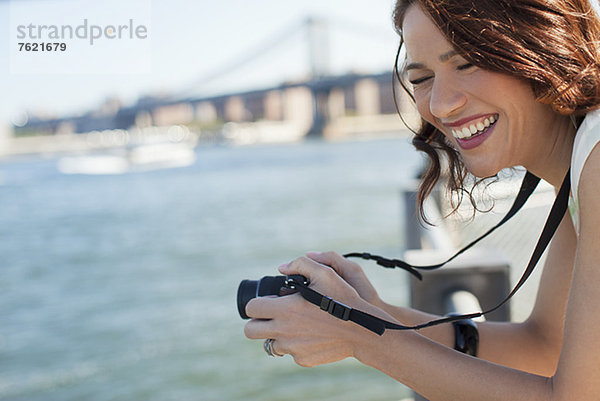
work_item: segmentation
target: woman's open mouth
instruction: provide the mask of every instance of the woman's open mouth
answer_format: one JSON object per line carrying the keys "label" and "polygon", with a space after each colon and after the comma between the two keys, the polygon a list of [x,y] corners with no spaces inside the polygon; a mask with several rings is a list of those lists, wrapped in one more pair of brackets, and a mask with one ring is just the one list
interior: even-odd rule
{"label": "woman's open mouth", "polygon": [[481,119],[482,120],[466,125],[462,128],[452,129],[452,134],[460,147],[467,150],[479,146],[492,132],[499,118],[498,114]]}

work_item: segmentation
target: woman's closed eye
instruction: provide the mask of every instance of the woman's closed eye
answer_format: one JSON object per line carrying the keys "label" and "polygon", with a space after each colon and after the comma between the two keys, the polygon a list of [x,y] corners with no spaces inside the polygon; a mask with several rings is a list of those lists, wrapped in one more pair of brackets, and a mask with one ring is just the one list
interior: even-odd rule
{"label": "woman's closed eye", "polygon": [[424,77],[412,79],[409,79],[409,82],[413,85],[418,85],[427,81],[431,79],[433,77],[431,76],[426,76]]}
{"label": "woman's closed eye", "polygon": [[471,68],[475,65],[469,62],[465,62],[467,63],[462,64],[457,67],[457,69],[463,71],[461,70],[466,70]]}
{"label": "woman's closed eye", "polygon": [[[434,78],[434,76],[432,75],[426,75],[424,76],[411,79],[408,80],[410,84],[414,85],[412,86],[417,86],[426,82]],[[457,66],[456,69],[459,71],[465,71],[475,67],[475,65],[469,62],[465,62]]]}

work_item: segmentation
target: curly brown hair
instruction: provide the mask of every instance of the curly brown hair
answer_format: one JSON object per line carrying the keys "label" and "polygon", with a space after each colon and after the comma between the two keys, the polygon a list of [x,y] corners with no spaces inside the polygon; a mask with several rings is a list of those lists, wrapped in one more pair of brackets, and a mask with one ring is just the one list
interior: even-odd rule
{"label": "curly brown hair", "polygon": [[[429,16],[459,54],[472,64],[484,69],[510,75],[528,81],[538,101],[549,105],[558,113],[571,116],[579,123],[588,111],[600,108],[600,20],[589,0],[397,0],[393,16],[394,25],[401,38],[395,65],[395,77],[410,97],[414,99],[399,67],[402,43],[402,25],[407,9],[413,4],[420,6]],[[477,209],[472,190],[466,190],[466,180],[469,175],[458,151],[453,148],[442,133],[423,119],[420,128],[414,132],[413,145],[428,156],[428,164],[422,176],[418,194],[418,204],[421,217],[427,222],[423,209],[423,203],[441,177],[443,169],[448,176],[447,189],[457,194],[460,201],[465,193],[473,205]],[[446,160],[447,168],[441,164]],[[481,183],[484,179],[475,182]]]}

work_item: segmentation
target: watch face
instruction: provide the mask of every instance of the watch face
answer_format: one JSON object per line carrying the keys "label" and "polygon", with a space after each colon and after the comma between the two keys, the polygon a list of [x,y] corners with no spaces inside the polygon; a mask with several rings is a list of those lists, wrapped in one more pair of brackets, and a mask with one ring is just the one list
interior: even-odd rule
{"label": "watch face", "polygon": [[455,329],[455,349],[468,355],[477,356],[478,344],[479,339],[478,330],[475,322],[470,319],[453,322]]}

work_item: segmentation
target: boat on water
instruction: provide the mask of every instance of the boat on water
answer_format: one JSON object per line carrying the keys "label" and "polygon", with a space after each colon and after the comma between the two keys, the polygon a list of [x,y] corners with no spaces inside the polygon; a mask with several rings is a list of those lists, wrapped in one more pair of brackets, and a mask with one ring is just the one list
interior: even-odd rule
{"label": "boat on water", "polygon": [[57,169],[64,174],[76,174],[99,175],[121,174],[189,166],[195,163],[196,159],[195,149],[198,137],[187,132],[174,138],[172,130],[168,136],[156,135],[143,137],[134,141],[130,141],[123,146],[107,149],[100,152],[71,156],[66,156],[59,159],[57,163]]}
{"label": "boat on water", "polygon": [[179,144],[168,144],[162,144],[142,145],[131,149],[123,154],[99,154],[93,155],[71,156],[64,157],[58,160],[57,166],[58,170],[64,174],[79,174],[98,175],[121,174],[132,172],[147,171],[188,166],[194,164],[196,157],[194,148]]}
{"label": "boat on water", "polygon": [[299,142],[305,139],[306,133],[310,127],[305,125],[292,122],[278,121],[260,121],[249,123],[240,123],[228,122],[223,126],[221,134],[223,138],[226,142],[235,146],[253,145],[258,144],[290,143]]}

